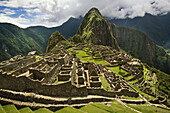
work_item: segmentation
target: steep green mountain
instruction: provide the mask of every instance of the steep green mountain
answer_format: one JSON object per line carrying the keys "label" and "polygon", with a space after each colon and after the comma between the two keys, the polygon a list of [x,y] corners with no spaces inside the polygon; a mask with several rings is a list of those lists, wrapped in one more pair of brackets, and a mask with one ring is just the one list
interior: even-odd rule
{"label": "steep green mountain", "polygon": [[9,59],[10,58],[18,54],[25,55],[29,52],[35,50],[39,53],[44,53],[46,50],[46,48],[49,38],[53,32],[57,30],[61,32],[64,36],[64,37],[68,38],[73,35],[76,34],[78,28],[82,20],[82,18],[77,19],[71,18],[68,21],[62,25],[61,26],[52,28],[48,28],[41,26],[27,27],[29,28],[23,29],[21,28],[12,24],[4,23],[0,23],[0,61]]}
{"label": "steep green mountain", "polygon": [[66,46],[70,44],[69,43],[65,38],[66,37],[64,37],[57,31],[55,31],[51,36],[49,39],[49,42],[48,42],[46,51],[47,53],[51,51],[55,51],[54,50],[56,51],[56,49],[59,50],[58,47],[64,45]]}
{"label": "steep green mountain", "polygon": [[20,28],[14,25],[10,24],[0,24],[0,60],[5,60],[13,56],[20,54],[24,55],[30,51],[35,50],[41,53],[45,50],[45,47],[41,47],[41,45],[47,46],[45,44],[45,43],[48,39],[48,38],[45,40],[38,35],[35,34],[29,30],[28,31]]}
{"label": "steep green mountain", "polygon": [[144,62],[161,70],[167,73],[170,73],[170,58],[169,56],[163,48],[153,43],[152,41],[147,34],[137,30],[131,28],[123,27],[119,27],[114,24],[111,25],[100,13],[96,8],[92,8],[85,16],[81,24],[77,33],[77,34],[81,36],[81,38],[76,39],[78,40],[82,39],[84,42],[88,43],[92,43],[98,45],[105,45],[110,46],[114,48],[118,48],[117,43],[117,41],[120,47],[120,48],[131,54],[132,56],[140,59]]}
{"label": "steep green mountain", "polygon": [[122,26],[134,28],[144,32],[151,38],[153,42],[159,45],[164,47],[166,50],[170,49],[170,20],[169,22],[170,18],[170,13],[166,14],[168,15],[160,15],[156,16],[149,14],[145,14],[145,16],[141,17],[136,17],[132,19],[128,18],[124,19],[108,19],[110,22],[115,24],[119,26]]}
{"label": "steep green mountain", "polygon": [[170,73],[170,64],[169,60],[170,58],[169,56],[163,48],[157,45],[152,42],[148,35],[142,32],[131,28],[123,27],[119,27],[113,24],[112,25],[113,31],[116,38],[118,42],[120,47],[124,50],[129,53],[133,56],[140,59],[144,62],[161,70],[165,72]]}
{"label": "steep green mountain", "polygon": [[113,35],[111,25],[108,21],[108,20],[105,19],[98,10],[99,9],[93,8],[85,15],[85,16],[78,30],[77,34],[81,36],[82,40],[86,43],[90,44],[94,44],[101,45],[110,46],[118,50],[119,50],[119,47],[115,38]]}

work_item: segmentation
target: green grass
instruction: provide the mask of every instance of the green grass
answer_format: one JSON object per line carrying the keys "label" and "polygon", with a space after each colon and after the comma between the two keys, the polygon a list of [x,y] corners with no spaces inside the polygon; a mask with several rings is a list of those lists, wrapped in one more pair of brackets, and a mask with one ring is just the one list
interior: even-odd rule
{"label": "green grass", "polygon": [[85,62],[90,61],[88,62],[93,62],[97,64],[108,65],[110,65],[108,63],[102,60],[95,60],[91,57],[85,52],[81,50],[76,50],[76,54],[77,52],[76,56],[82,61]]}
{"label": "green grass", "polygon": [[132,84],[138,82],[137,78],[136,80],[130,81],[128,82]]}
{"label": "green grass", "polygon": [[147,76],[148,69],[144,66],[143,65],[144,69],[143,67],[144,78],[147,82],[149,78]]}
{"label": "green grass", "polygon": [[35,56],[36,60],[36,62],[40,60],[42,57],[40,56]]}
{"label": "green grass", "polygon": [[54,113],[48,109],[44,108],[39,108],[39,109],[34,111],[34,113]]}
{"label": "green grass", "polygon": [[[96,105],[93,105],[97,103],[91,103],[93,104],[89,104],[79,109],[81,110],[88,113],[108,113],[108,112],[102,109],[95,106]],[[106,105],[103,104],[104,108]]]}
{"label": "green grass", "polygon": [[107,104],[107,105],[100,103],[92,103],[85,106],[81,108],[79,109],[88,113],[137,113],[128,108],[124,106],[115,100],[112,100],[112,103]]}
{"label": "green grass", "polygon": [[170,111],[168,110],[167,110],[153,106],[137,105],[127,105],[130,107],[142,112],[143,113],[170,113]]}
{"label": "green grass", "polygon": [[140,94],[144,96],[146,98],[148,98],[152,100],[155,100],[156,98],[141,91],[140,90],[137,86],[133,85],[131,86],[134,87],[139,93]]}
{"label": "green grass", "polygon": [[137,98],[133,97],[123,96],[125,95],[121,96],[125,98],[126,99],[135,100],[139,100],[142,99],[138,96]]}
{"label": "green grass", "polygon": [[105,76],[100,75],[102,76],[99,76],[103,87],[106,91],[108,86],[108,90],[111,90],[111,88],[109,84],[105,78],[103,77]]}
{"label": "green grass", "polygon": [[129,80],[133,78],[135,76],[128,76],[123,78],[127,79],[125,80]]}
{"label": "green grass", "polygon": [[6,113],[19,113],[19,112],[15,106],[16,105],[6,105],[2,107],[4,108],[2,109],[4,109]]}
{"label": "green grass", "polygon": [[2,106],[0,104],[0,113],[5,113],[5,112]]}
{"label": "green grass", "polygon": [[118,75],[123,78],[123,76],[127,74],[127,72],[125,70],[121,69],[121,73],[118,66],[114,67],[106,67],[109,69],[114,72]]}
{"label": "green grass", "polygon": [[55,112],[56,113],[86,113],[78,109],[68,106],[69,107],[66,107]]}
{"label": "green grass", "polygon": [[20,109],[19,112],[22,113],[35,113],[28,107],[27,107]]}
{"label": "green grass", "polygon": [[67,81],[59,81],[57,80],[53,83],[63,83]]}
{"label": "green grass", "polygon": [[116,113],[137,113],[132,110],[124,106],[117,101],[116,100],[112,100],[112,103],[110,104],[111,106],[110,107],[112,110],[113,111]]}

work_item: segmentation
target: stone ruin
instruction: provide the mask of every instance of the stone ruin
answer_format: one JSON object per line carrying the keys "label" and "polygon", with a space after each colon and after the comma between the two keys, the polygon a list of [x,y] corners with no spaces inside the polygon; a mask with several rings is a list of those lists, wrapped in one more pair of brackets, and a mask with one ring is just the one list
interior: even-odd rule
{"label": "stone ruin", "polygon": [[[81,62],[78,58],[74,58],[69,54],[64,53],[53,54],[37,55],[33,53],[28,55],[24,57],[20,56],[11,60],[0,63],[0,103],[15,103],[14,99],[15,100],[20,100],[25,102],[28,101],[34,101],[39,102],[43,101],[43,103],[53,103],[51,102],[57,103],[57,100],[50,100],[46,97],[55,98],[68,98],[81,97],[85,98],[91,95],[103,96],[109,98],[109,97],[114,98],[118,96],[122,96],[123,95],[133,97],[137,97],[139,96],[138,92],[129,89],[130,86],[123,80],[113,72],[104,67],[105,66],[95,64],[90,62]],[[112,90],[108,91],[103,89],[102,83],[100,77],[102,73],[110,85]],[[76,103],[82,103],[87,102],[86,99],[82,100]],[[88,102],[95,100],[93,98],[92,100],[88,100]],[[6,98],[11,100],[5,101]],[[65,101],[62,102],[65,103]],[[38,97],[39,94],[39,99]],[[21,106],[23,105],[18,105]]]}

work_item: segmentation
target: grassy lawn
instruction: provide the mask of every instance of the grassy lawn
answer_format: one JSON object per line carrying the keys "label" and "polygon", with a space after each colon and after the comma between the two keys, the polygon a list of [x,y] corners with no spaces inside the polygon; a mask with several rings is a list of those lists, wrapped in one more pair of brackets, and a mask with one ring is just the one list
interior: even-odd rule
{"label": "grassy lawn", "polygon": [[133,78],[135,76],[128,76],[123,78],[127,79],[125,80],[129,80]]}
{"label": "grassy lawn", "polygon": [[55,112],[56,113],[86,113],[78,109],[68,106],[69,107],[66,107]]}
{"label": "grassy lawn", "polygon": [[112,103],[107,104],[107,105],[100,103],[92,103],[85,106],[81,108],[79,109],[88,113],[135,113],[135,112],[129,109],[121,104],[115,100],[113,100]]}
{"label": "grassy lawn", "polygon": [[[97,103],[91,103],[93,104],[89,104],[79,109],[87,113],[108,113],[108,112],[100,108],[94,106],[96,105],[93,105]],[[105,106],[104,103],[103,106]]]}
{"label": "grassy lawn", "polygon": [[143,113],[170,113],[170,111],[168,110],[167,110],[153,106],[137,105],[128,105],[128,106],[133,108],[137,110],[142,112]]}
{"label": "grassy lawn", "polygon": [[103,75],[99,76],[103,87],[106,91],[107,89],[108,86],[108,90],[111,90],[111,88],[109,84]]}
{"label": "grassy lawn", "polygon": [[138,82],[137,78],[136,80],[130,81],[128,82],[132,84]]}
{"label": "grassy lawn", "polygon": [[0,106],[0,113],[5,113],[5,112],[1,105]]}
{"label": "grassy lawn", "polygon": [[4,109],[6,113],[19,113],[19,112],[15,106],[16,105],[6,105],[2,107],[4,108],[2,109]]}
{"label": "grassy lawn", "polygon": [[127,72],[126,71],[121,69],[121,73],[118,66],[114,67],[106,67],[109,69],[114,72],[118,75],[123,78],[123,76],[127,74]]}
{"label": "grassy lawn", "polygon": [[111,106],[110,107],[112,110],[113,111],[116,113],[137,113],[132,110],[124,106],[117,101],[116,100],[112,100],[112,103],[110,104]]}
{"label": "grassy lawn", "polygon": [[48,109],[44,108],[39,108],[39,109],[34,111],[34,113],[54,113]]}
{"label": "grassy lawn", "polygon": [[35,113],[28,107],[27,107],[20,109],[19,112],[22,113]]}
{"label": "grassy lawn", "polygon": [[123,96],[125,95],[121,96],[125,98],[126,99],[135,100],[139,100],[142,99],[138,96],[137,98],[133,97]]}
{"label": "grassy lawn", "polygon": [[82,61],[87,62],[87,61],[97,63],[95,64],[109,65],[108,63],[102,60],[95,60],[91,57],[85,52],[81,50],[76,50],[76,54],[77,52],[76,56]]}

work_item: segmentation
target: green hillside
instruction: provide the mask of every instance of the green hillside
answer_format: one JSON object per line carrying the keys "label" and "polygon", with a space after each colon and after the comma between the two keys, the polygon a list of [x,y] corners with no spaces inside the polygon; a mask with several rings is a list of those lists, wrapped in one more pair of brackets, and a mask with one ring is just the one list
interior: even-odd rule
{"label": "green hillside", "polygon": [[6,60],[14,56],[19,55],[26,55],[28,52],[36,50],[38,53],[45,53],[47,44],[49,39],[49,38],[53,32],[57,30],[61,32],[62,33],[64,37],[68,38],[73,35],[76,34],[78,28],[82,20],[82,18],[74,19],[75,18],[70,18],[67,22],[60,26],[52,28],[48,28],[41,26],[27,27],[29,28],[23,29],[21,28],[12,24],[6,23],[0,23],[0,61]]}
{"label": "green hillside", "polygon": [[152,42],[148,35],[138,30],[130,28],[124,27],[119,27],[114,24],[112,24],[113,31],[116,38],[121,49],[125,50],[126,52],[130,54],[134,57],[141,59],[141,60],[149,65],[161,70],[167,73],[170,73],[170,59],[169,61],[170,56],[167,53],[163,47],[157,45]]}
{"label": "green hillside", "polygon": [[81,36],[81,40],[82,39],[84,43],[93,44],[101,45],[110,46],[118,50],[119,50],[119,47],[115,38],[113,35],[111,27],[111,25],[101,14],[98,9],[94,8],[92,8],[85,16],[78,30],[77,34]]}

